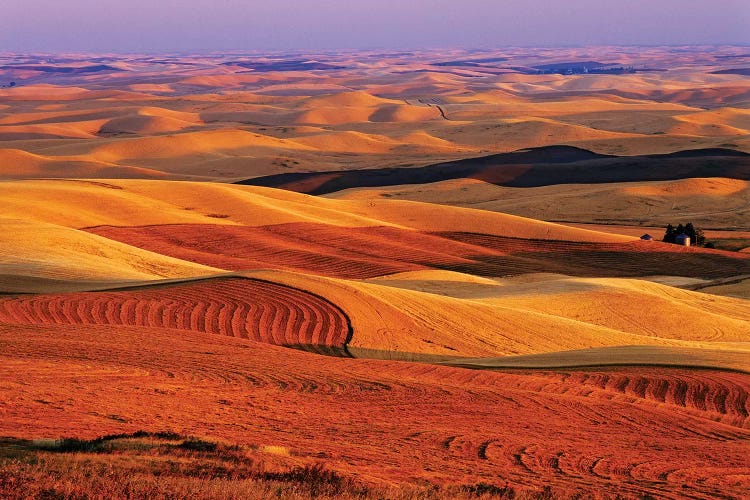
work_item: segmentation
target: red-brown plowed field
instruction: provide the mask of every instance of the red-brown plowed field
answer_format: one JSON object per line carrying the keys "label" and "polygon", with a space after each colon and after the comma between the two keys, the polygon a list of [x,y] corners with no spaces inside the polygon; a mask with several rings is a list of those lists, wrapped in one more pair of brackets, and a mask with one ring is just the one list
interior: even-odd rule
{"label": "red-brown plowed field", "polygon": [[0,326],[0,333],[0,435],[27,439],[72,436],[84,438],[141,430],[176,432],[251,446],[274,446],[273,460],[288,460],[291,464],[325,462],[327,467],[373,483],[460,484],[483,482],[540,488],[549,484],[555,491],[580,492],[585,499],[604,491],[634,499],[649,495],[661,498],[745,498],[750,488],[749,374],[730,372],[639,367],[583,370],[503,372],[477,371],[423,364],[324,357],[242,339],[151,327],[107,326]]}
{"label": "red-brown plowed field", "polygon": [[687,247],[653,241],[649,242],[639,241],[623,243],[599,243],[522,239],[474,233],[441,232],[435,234],[449,239],[496,252],[498,256],[489,258],[481,256],[475,258],[479,263],[468,266],[458,265],[454,269],[474,274],[487,275],[519,274],[537,272],[554,272],[576,276],[597,277],[626,277],[664,275],[718,278],[750,273],[750,257],[739,253],[693,247]]}
{"label": "red-brown plowed field", "polygon": [[431,268],[447,269],[487,276],[499,276],[546,272],[589,277],[622,277],[664,275],[717,278],[750,273],[750,256],[741,253],[684,247],[656,242],[594,243],[510,238],[483,234],[453,232],[427,233],[388,227],[350,228],[313,223],[292,223],[257,227],[183,224],[134,227],[103,226],[87,229],[93,233],[151,251],[193,262],[229,270],[269,268],[297,271],[351,279],[364,279],[400,272]]}
{"label": "red-brown plowed field", "polygon": [[88,228],[90,232],[148,250],[190,261],[229,270],[241,270],[268,268],[299,271],[343,278],[360,279],[437,266],[469,265],[474,262],[462,256],[475,254],[491,256],[495,253],[443,238],[418,232],[389,227],[373,227],[353,228],[314,223],[292,223],[257,227],[192,224],[133,227],[115,227],[107,226]]}
{"label": "red-brown plowed field", "polygon": [[146,327],[159,327],[227,335],[280,345],[290,345],[344,347],[349,333],[349,321],[341,310],[324,299],[309,293],[286,286],[254,279],[214,279],[199,282],[121,291],[91,292],[26,296],[0,299],[0,323],[34,325],[122,325]]}

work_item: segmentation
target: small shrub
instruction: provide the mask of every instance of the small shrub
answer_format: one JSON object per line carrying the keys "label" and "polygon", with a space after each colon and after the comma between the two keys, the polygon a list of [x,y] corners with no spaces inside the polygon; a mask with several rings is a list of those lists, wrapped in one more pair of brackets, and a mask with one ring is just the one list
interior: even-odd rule
{"label": "small shrub", "polygon": [[506,485],[502,487],[492,484],[480,482],[472,485],[465,485],[458,488],[462,493],[466,493],[476,497],[486,496],[490,496],[505,499],[514,499],[516,495],[514,489],[506,483]]}
{"label": "small shrub", "polygon": [[218,444],[194,438],[190,438],[182,442],[178,447],[182,449],[196,451],[207,452],[211,452],[216,451]]}
{"label": "small shrub", "polygon": [[65,438],[53,441],[39,445],[41,448],[47,451],[62,453],[91,452],[98,451],[103,441],[98,440],[84,440],[73,438]]}
{"label": "small shrub", "polygon": [[355,483],[352,479],[343,477],[336,472],[328,469],[321,463],[309,465],[302,467],[296,467],[290,471],[277,473],[267,473],[263,474],[263,479],[284,482],[296,483],[305,488],[310,495],[314,497],[325,495],[340,495],[344,494],[351,495],[362,493]]}

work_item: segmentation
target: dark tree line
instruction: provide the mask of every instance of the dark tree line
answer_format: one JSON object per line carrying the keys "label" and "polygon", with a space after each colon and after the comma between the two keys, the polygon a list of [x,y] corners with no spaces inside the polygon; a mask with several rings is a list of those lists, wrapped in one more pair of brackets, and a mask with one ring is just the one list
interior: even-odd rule
{"label": "dark tree line", "polygon": [[662,241],[675,244],[677,236],[684,234],[690,237],[691,245],[700,246],[711,246],[711,244],[706,242],[705,236],[702,230],[694,227],[692,223],[688,223],[684,225],[680,224],[676,227],[669,223]]}

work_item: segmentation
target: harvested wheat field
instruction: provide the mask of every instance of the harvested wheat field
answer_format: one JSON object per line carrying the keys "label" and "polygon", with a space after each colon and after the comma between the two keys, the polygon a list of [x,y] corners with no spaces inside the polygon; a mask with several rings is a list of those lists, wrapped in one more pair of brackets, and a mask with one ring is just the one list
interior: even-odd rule
{"label": "harvested wheat field", "polygon": [[[604,47],[545,49],[300,52],[263,54],[228,52],[187,55],[0,55],[0,497],[5,498],[538,498],[746,498],[750,485],[750,86],[743,68],[750,67],[746,47]],[[679,245],[668,223],[691,234],[691,246]]]}
{"label": "harvested wheat field", "polygon": [[[240,445],[249,457],[274,471],[324,461],[327,467],[377,488],[401,483],[472,484],[482,482],[541,490],[545,485],[560,494],[607,489],[614,494],[672,496],[687,494],[708,497],[720,494],[739,496],[747,489],[747,396],[750,380],[746,374],[720,371],[658,368],[612,368],[539,371],[489,372],[398,362],[339,359],[292,351],[246,340],[152,327],[4,327],[0,331],[3,347],[3,381],[13,396],[12,405],[5,404],[2,432],[12,440],[74,435],[81,439],[142,430],[172,432],[214,442]],[[81,460],[101,460],[103,455],[81,453]]]}

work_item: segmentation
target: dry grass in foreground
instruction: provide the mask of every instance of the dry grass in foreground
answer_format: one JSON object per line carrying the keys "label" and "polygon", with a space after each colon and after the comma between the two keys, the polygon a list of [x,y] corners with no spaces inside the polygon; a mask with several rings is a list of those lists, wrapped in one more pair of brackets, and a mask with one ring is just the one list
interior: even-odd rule
{"label": "dry grass in foreground", "polygon": [[168,432],[150,433],[140,431],[130,434],[112,435],[90,440],[71,439],[26,441],[22,440],[0,440],[0,498],[84,499],[93,498],[191,498],[260,499],[272,498],[295,499],[311,498],[410,499],[459,499],[482,498],[527,499],[582,498],[582,494],[571,491],[557,492],[548,487],[537,490],[513,486],[506,481],[495,484],[484,483],[444,486],[429,484],[397,488],[366,485],[328,469],[323,463],[280,469],[255,458],[253,449],[236,445],[228,445]]}

